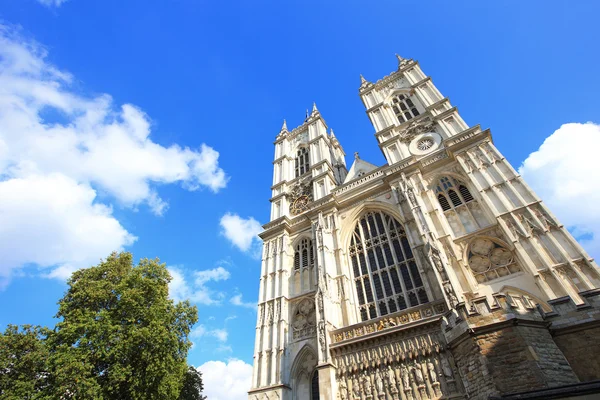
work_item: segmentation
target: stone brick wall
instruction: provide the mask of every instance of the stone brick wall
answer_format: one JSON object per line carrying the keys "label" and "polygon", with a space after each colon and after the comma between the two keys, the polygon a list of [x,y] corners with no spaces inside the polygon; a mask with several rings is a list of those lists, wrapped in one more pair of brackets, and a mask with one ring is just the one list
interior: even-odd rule
{"label": "stone brick wall", "polygon": [[[492,303],[484,299],[477,299],[468,309],[463,306],[457,308],[456,312],[447,318],[448,325],[444,327],[445,334],[461,375],[469,398],[482,400],[494,396],[517,392],[542,389],[577,383],[579,380],[568,360],[571,356],[574,364],[579,364],[587,358],[589,364],[589,355],[585,355],[584,344],[576,343],[577,333],[571,337],[564,329],[572,327],[573,321],[566,323],[564,317],[565,309],[545,313],[526,303],[503,295],[497,295]],[[597,330],[589,331],[589,337],[583,341],[600,350],[600,324]],[[565,352],[573,355],[566,357],[553,336],[552,327],[554,323],[562,327],[561,344],[565,346]],[[600,306],[589,305],[589,310],[597,310],[600,319]],[[589,316],[585,318],[577,314],[580,321],[589,320]],[[584,363],[580,368],[585,369]],[[580,354],[580,359],[575,355]]]}
{"label": "stone brick wall", "polygon": [[600,291],[594,290],[585,292],[580,294],[586,304],[577,306],[568,298],[557,299],[549,302],[552,306],[555,312],[547,315],[547,320],[552,321],[551,329],[556,343],[566,357],[578,378],[583,382],[600,379]]}

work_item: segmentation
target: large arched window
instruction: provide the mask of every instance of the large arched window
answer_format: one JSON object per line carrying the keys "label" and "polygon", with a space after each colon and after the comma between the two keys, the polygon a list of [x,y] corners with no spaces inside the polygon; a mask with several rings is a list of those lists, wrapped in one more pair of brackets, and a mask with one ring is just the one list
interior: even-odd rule
{"label": "large arched window", "polygon": [[392,108],[394,112],[398,119],[399,123],[405,122],[419,115],[420,114],[417,109],[410,97],[405,94],[401,94],[393,98],[392,103]]}
{"label": "large arched window", "polygon": [[461,236],[479,229],[488,225],[487,219],[484,214],[479,205],[470,192],[466,184],[455,178],[447,176],[443,176],[439,181],[435,189],[435,193],[443,213],[456,236]]}
{"label": "large arched window", "polygon": [[297,155],[295,161],[295,177],[298,177],[309,171],[309,149],[306,147],[302,147],[297,150]]}
{"label": "large arched window", "polygon": [[314,274],[315,258],[312,240],[308,238],[302,238],[295,247],[294,260],[294,270],[292,274],[293,282],[292,288],[294,296],[311,289],[312,289],[314,284]]}
{"label": "large arched window", "polygon": [[353,270],[360,312],[362,321],[374,318],[428,302],[428,298],[410,246],[404,228],[397,220],[383,212],[368,212],[357,224],[351,240],[349,253]]}

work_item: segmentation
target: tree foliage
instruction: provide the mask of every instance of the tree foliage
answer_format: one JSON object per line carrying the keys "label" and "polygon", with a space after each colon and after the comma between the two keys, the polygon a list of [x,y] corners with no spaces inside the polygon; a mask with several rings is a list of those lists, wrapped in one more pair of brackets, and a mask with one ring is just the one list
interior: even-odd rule
{"label": "tree foliage", "polygon": [[39,399],[45,398],[45,392],[48,387],[48,351],[45,340],[49,332],[44,327],[25,325],[20,329],[14,325],[8,325],[4,333],[0,335],[0,398],[7,400],[16,400]]}
{"label": "tree foliage", "polygon": [[[199,385],[189,374],[186,358],[191,344],[188,335],[197,318],[197,309],[186,301],[175,303],[168,298],[168,284],[171,278],[165,266],[157,260],[142,259],[135,267],[130,253],[112,254],[97,266],[76,271],[68,281],[69,288],[59,303],[59,310],[56,316],[61,319],[53,331],[29,327],[20,332],[16,327],[10,327],[2,337],[0,352],[0,390],[4,390],[5,382],[19,374],[22,390],[42,393],[53,399],[118,399],[122,400],[177,399],[184,385]],[[48,361],[9,363],[21,354],[39,355],[38,360]],[[38,397],[13,397],[18,398],[44,398],[41,393]]]}
{"label": "tree foliage", "polygon": [[183,385],[178,400],[204,400],[207,398],[201,394],[203,390],[203,384],[201,374],[202,373],[190,365],[186,372]]}

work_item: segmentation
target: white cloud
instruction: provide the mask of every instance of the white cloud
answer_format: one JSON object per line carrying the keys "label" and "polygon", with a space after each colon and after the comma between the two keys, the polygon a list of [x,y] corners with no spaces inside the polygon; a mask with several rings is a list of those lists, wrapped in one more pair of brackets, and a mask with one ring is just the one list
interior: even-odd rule
{"label": "white cloud", "polygon": [[204,390],[203,394],[210,400],[245,400],[249,397],[247,393],[251,386],[252,366],[239,359],[231,359],[226,362],[218,361],[209,361],[197,368],[202,374],[204,386]]}
{"label": "white cloud", "polygon": [[591,122],[586,124],[576,123],[564,124],[544,141],[538,150],[530,154],[518,170],[520,174],[563,224],[572,231],[592,257],[600,258],[600,212],[598,208],[600,201],[600,169],[597,165],[597,149],[600,145],[600,126]]}
{"label": "white cloud", "polygon": [[255,302],[244,302],[242,299],[242,294],[240,293],[235,295],[230,299],[230,303],[234,305],[253,309],[256,310],[257,308],[257,303]]}
{"label": "white cloud", "polygon": [[[76,79],[47,62],[45,49],[38,43],[23,38],[11,27],[0,25],[0,184],[6,189],[18,186],[18,191],[11,193],[10,200],[0,200],[0,214],[12,222],[12,215],[21,215],[20,224],[2,222],[1,234],[11,240],[0,242],[0,275],[5,282],[23,265],[29,263],[57,267],[49,276],[64,277],[74,268],[86,266],[90,259],[96,262],[110,253],[132,243],[136,239],[122,227],[112,214],[110,202],[115,201],[123,206],[135,208],[146,204],[155,215],[163,215],[169,204],[158,195],[157,187],[166,184],[179,184],[188,191],[207,188],[215,193],[226,186],[228,178],[218,164],[219,153],[205,144],[196,149],[176,145],[162,146],[151,139],[152,121],[142,110],[131,104],[115,105],[109,95],[83,96],[71,83]],[[59,6],[62,0],[43,0],[45,4]],[[96,191],[102,191],[104,205],[98,202]],[[50,185],[59,181],[62,191]],[[69,211],[60,207],[70,201]]]}
{"label": "white cloud", "polygon": [[203,337],[207,337],[207,336],[216,338],[219,342],[226,342],[228,338],[228,333],[226,329],[208,329],[202,324],[195,327],[190,333],[190,337],[193,341],[193,339],[198,339]]}
{"label": "white cloud", "polygon": [[260,245],[258,235],[262,230],[260,223],[252,217],[245,219],[236,214],[227,213],[220,219],[220,225],[222,229],[222,234],[236,246],[241,250],[245,252],[251,251],[256,252],[256,247]]}
{"label": "white cloud", "polygon": [[0,287],[7,284],[14,269],[21,265],[33,263],[43,267],[57,266],[48,275],[66,279],[75,268],[93,265],[111,252],[133,243],[137,239],[127,232],[112,215],[110,207],[94,203],[96,192],[86,184],[80,184],[61,174],[52,174],[45,176],[30,175],[25,178],[14,178],[0,181],[0,213],[2,222],[0,224]]}
{"label": "white cloud", "polygon": [[222,267],[207,270],[195,271],[190,280],[189,273],[178,267],[168,267],[172,279],[169,285],[169,293],[171,298],[176,301],[186,300],[187,299],[194,303],[206,305],[217,305],[221,303],[226,294],[207,287],[206,284],[211,281],[221,281],[229,279],[230,273]]}
{"label": "white cloud", "polygon": [[59,7],[68,0],[37,0],[39,3],[47,7]]}

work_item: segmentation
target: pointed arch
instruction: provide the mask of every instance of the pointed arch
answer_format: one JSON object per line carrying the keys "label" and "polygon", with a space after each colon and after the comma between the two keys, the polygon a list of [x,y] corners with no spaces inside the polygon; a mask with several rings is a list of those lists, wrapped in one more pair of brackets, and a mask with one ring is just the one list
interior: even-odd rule
{"label": "pointed arch", "polygon": [[545,313],[552,312],[553,309],[548,303],[537,296],[527,291],[518,288],[513,286],[505,285],[499,291],[499,292],[507,295],[511,295],[511,292],[516,293],[529,299],[527,300],[533,300],[536,304],[540,306]]}
{"label": "pointed arch", "polygon": [[361,320],[365,321],[429,302],[429,296],[425,287],[424,280],[419,270],[412,245],[404,226],[396,216],[396,210],[388,213],[386,209],[365,207],[360,212],[352,227],[352,233],[348,242],[346,242],[350,273],[353,278],[358,308]]}
{"label": "pointed arch", "polygon": [[340,241],[342,249],[347,249],[350,245],[350,243],[355,226],[363,215],[370,211],[384,211],[405,226],[405,222],[400,214],[396,206],[389,203],[378,201],[368,201],[353,209],[352,211],[346,218],[340,229]]}
{"label": "pointed arch", "polygon": [[311,382],[313,375],[318,363],[317,353],[313,347],[307,343],[306,343],[296,355],[290,371],[290,383],[292,390],[292,400],[305,400],[310,399],[311,387]]}
{"label": "pointed arch", "polygon": [[489,225],[490,224],[488,216],[479,203],[477,191],[473,187],[470,180],[454,173],[445,173],[441,174],[436,174],[427,187],[432,191],[441,212],[445,217],[455,237],[459,237],[473,232]]}

